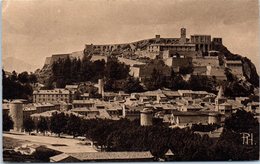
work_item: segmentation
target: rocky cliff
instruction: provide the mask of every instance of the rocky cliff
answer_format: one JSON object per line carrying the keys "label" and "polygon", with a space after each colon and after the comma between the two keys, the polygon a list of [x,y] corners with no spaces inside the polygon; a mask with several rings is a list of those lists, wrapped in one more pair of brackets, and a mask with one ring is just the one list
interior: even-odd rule
{"label": "rocky cliff", "polygon": [[256,69],[255,65],[251,62],[251,60],[246,57],[241,56],[243,55],[235,54],[231,53],[224,45],[220,45],[220,44],[215,45],[213,44],[212,48],[215,50],[219,51],[224,54],[225,58],[229,60],[241,60],[243,65],[243,75],[245,76],[246,80],[250,82],[252,84],[257,87],[259,86],[259,76],[256,70]]}

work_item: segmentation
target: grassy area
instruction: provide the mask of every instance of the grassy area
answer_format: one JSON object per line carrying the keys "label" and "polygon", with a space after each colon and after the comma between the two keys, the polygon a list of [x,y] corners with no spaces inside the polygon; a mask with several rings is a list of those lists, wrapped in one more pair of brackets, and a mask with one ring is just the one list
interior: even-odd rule
{"label": "grassy area", "polygon": [[3,137],[3,149],[13,149],[18,146],[20,146],[25,142],[23,140],[15,139],[8,137]]}

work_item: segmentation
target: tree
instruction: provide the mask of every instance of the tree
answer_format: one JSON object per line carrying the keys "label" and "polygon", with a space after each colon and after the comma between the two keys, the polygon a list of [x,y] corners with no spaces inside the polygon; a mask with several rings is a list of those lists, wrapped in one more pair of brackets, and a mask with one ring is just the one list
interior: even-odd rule
{"label": "tree", "polygon": [[118,59],[112,57],[108,59],[106,66],[105,72],[105,76],[107,79],[111,79],[116,80],[124,79],[128,76],[129,70],[129,66],[126,65],[122,63],[119,63]]}
{"label": "tree", "polygon": [[151,77],[145,81],[145,85],[148,89],[149,90],[155,90],[160,88],[165,87],[165,82],[166,84],[165,77],[160,71],[155,68],[152,70]]}
{"label": "tree", "polygon": [[80,118],[72,114],[68,117],[67,125],[66,129],[67,129],[68,134],[73,135],[74,138],[76,136],[79,135],[80,132],[81,122]]}
{"label": "tree", "polygon": [[41,116],[37,124],[37,129],[45,135],[45,133],[48,129],[48,124],[46,118],[42,117]]}
{"label": "tree", "polygon": [[193,71],[193,67],[191,66],[181,66],[179,69],[179,73],[182,75],[191,74]]}
{"label": "tree", "polygon": [[[252,113],[244,111],[245,110],[239,110],[235,113],[234,113],[229,117],[225,119],[225,125],[222,133],[215,147],[215,155],[216,160],[258,160],[259,158],[259,125],[258,120],[254,117]],[[249,145],[243,143],[242,137],[242,133],[246,133],[253,134],[253,145],[249,144]]]}
{"label": "tree", "polygon": [[155,128],[150,134],[148,138],[149,138],[150,148],[149,148],[151,153],[155,158],[160,159],[158,158],[163,158],[166,153],[169,149],[169,135],[170,129],[168,128],[156,128],[155,126]]}
{"label": "tree", "polygon": [[28,72],[24,71],[26,72],[23,72],[19,74],[18,75],[18,80],[22,83],[28,83],[29,81],[29,76]]}
{"label": "tree", "polygon": [[38,79],[37,81],[37,76],[35,74],[32,73],[29,75],[29,79],[30,83],[34,83],[33,84],[37,83]]}
{"label": "tree", "polygon": [[29,132],[29,135],[35,128],[35,124],[31,117],[26,117],[25,119],[24,117],[23,124],[24,128],[26,132]]}
{"label": "tree", "polygon": [[229,117],[225,119],[225,124],[224,128],[228,130],[239,132],[250,132],[251,129],[253,129],[259,125],[258,121],[251,112],[247,112],[244,110],[239,110],[235,113],[234,113]]}
{"label": "tree", "polygon": [[181,75],[177,75],[173,77],[171,77],[171,82],[168,87],[173,90],[184,89],[188,89],[190,88],[189,83],[185,81]]}
{"label": "tree", "polygon": [[50,125],[50,130],[54,133],[58,134],[59,138],[60,136],[61,133],[66,131],[65,127],[66,128],[67,119],[64,113],[62,112],[63,113],[59,113],[55,112],[55,114],[54,112],[51,118]]}
{"label": "tree", "polygon": [[124,88],[123,88],[126,93],[141,92],[144,90],[142,86],[140,85],[140,81],[137,79],[132,78],[134,77],[128,77],[124,85]]}
{"label": "tree", "polygon": [[228,81],[231,82],[236,80],[236,78],[232,73],[230,68],[225,68],[224,72]]}
{"label": "tree", "polygon": [[17,73],[14,71],[13,71],[11,76],[10,79],[12,81],[16,81],[17,79]]}
{"label": "tree", "polygon": [[13,123],[12,119],[8,114],[8,113],[3,112],[3,131],[8,131],[13,128],[14,123]]}
{"label": "tree", "polygon": [[[30,85],[26,79],[27,79],[26,77],[28,73],[26,72],[21,73],[19,77],[19,81],[16,80],[16,74],[14,71],[13,73],[10,77],[6,77],[5,72],[6,71],[2,70],[3,74],[2,73],[3,79],[3,99],[28,99],[32,97],[32,93],[33,93],[31,85]],[[26,82],[27,83],[23,84],[21,83],[23,82]],[[20,83],[20,79],[22,81]]]}
{"label": "tree", "polygon": [[189,86],[190,86],[192,90],[199,91],[204,90],[209,92],[213,92],[216,91],[216,80],[215,82],[213,78],[210,78],[206,76],[193,75],[192,77],[191,75],[191,77],[188,82],[189,82]]}

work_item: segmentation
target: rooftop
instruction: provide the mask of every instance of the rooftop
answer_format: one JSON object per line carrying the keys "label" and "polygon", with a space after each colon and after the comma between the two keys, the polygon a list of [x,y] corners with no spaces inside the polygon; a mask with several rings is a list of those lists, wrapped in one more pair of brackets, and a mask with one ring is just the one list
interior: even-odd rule
{"label": "rooftop", "polygon": [[52,90],[36,90],[32,93],[35,94],[70,94],[70,91],[66,89],[60,88],[56,88]]}
{"label": "rooftop", "polygon": [[242,61],[240,60],[226,60],[226,64],[242,64]]}
{"label": "rooftop", "polygon": [[66,153],[69,155],[82,161],[87,161],[92,160],[90,161],[99,160],[114,160],[131,159],[146,159],[153,158],[153,157],[149,151],[144,151],[146,152],[98,152],[80,153]]}

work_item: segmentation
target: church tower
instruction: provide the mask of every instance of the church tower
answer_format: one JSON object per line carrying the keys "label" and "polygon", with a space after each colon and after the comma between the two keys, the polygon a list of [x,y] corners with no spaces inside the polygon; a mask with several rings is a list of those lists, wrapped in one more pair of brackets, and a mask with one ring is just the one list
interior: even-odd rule
{"label": "church tower", "polygon": [[221,85],[217,96],[215,99],[215,111],[219,111],[219,105],[226,102],[228,100],[224,97],[223,88]]}

